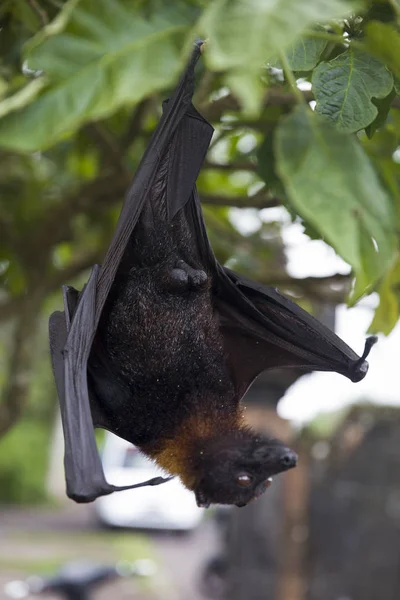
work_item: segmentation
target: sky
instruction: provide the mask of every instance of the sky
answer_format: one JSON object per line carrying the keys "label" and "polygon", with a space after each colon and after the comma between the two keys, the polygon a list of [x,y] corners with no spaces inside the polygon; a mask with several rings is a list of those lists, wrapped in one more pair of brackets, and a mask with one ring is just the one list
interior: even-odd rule
{"label": "sky", "polygon": [[[300,425],[311,420],[320,413],[334,411],[362,399],[384,404],[400,405],[400,366],[399,362],[400,336],[400,323],[389,336],[379,336],[378,342],[372,349],[368,359],[370,367],[367,375],[364,380],[356,384],[344,377],[335,373],[314,373],[303,377],[289,389],[278,405],[278,411],[281,416]],[[322,241],[311,240],[305,235],[300,224],[290,224],[290,219],[283,207],[259,212],[254,210],[232,212],[231,219],[240,231],[245,234],[256,230],[260,225],[260,220],[281,220],[286,224],[283,230],[283,238],[287,247],[288,271],[293,277],[326,276],[338,273],[348,273],[350,268],[333,250]],[[338,307],[336,315],[336,332],[357,354],[362,355],[368,328],[373,316],[373,309],[377,304],[377,297],[373,295],[363,300],[355,307],[350,309],[343,305]]]}

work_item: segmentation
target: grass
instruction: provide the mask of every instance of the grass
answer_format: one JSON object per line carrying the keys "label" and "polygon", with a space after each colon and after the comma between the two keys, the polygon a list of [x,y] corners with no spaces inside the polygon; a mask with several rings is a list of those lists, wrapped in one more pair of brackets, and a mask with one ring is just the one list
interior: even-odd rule
{"label": "grass", "polygon": [[125,561],[132,562],[138,559],[148,558],[154,560],[154,552],[150,541],[143,535],[136,535],[131,533],[109,532],[47,532],[43,531],[26,533],[19,531],[7,535],[7,539],[2,540],[3,552],[0,551],[0,570],[15,570],[23,574],[51,574],[68,561],[90,560],[103,563],[113,563],[119,561]]}

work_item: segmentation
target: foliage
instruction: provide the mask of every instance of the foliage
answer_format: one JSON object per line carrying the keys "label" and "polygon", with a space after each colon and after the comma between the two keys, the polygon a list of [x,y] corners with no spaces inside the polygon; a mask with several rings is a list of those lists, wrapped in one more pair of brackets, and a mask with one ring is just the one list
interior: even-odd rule
{"label": "foliage", "polygon": [[383,99],[390,94],[393,88],[393,77],[389,70],[379,61],[374,59],[368,54],[350,48],[328,62],[321,62],[314,71],[312,79],[313,89],[317,101],[316,111],[334,121],[339,129],[347,132],[358,131],[371,124],[378,114],[378,109],[371,99]]}
{"label": "foliage", "polygon": [[[48,451],[56,407],[54,386],[48,353],[47,324],[47,316],[43,315],[39,322],[39,331],[34,344],[30,340],[29,351],[34,359],[33,366],[34,377],[28,376],[28,384],[27,393],[23,400],[24,415],[17,426],[0,439],[0,504],[37,504],[47,500],[45,489],[45,481],[49,462]],[[12,328],[2,328],[1,343],[0,348],[4,350],[4,356],[0,356],[0,375],[6,375],[6,370],[1,363],[7,355],[7,351],[12,345]],[[56,308],[55,300],[51,299],[46,303],[45,312]],[[7,382],[0,380],[0,392]],[[18,403],[17,397],[14,396],[14,406]],[[20,377],[22,371],[18,371]]]}
{"label": "foliage", "polygon": [[[296,209],[316,228],[326,236],[326,240],[336,247],[340,247],[343,258],[352,265],[356,276],[355,297],[361,295],[370,283],[378,279],[382,271],[387,269],[392,264],[395,247],[392,206],[367,158],[354,138],[347,137],[316,114],[300,106],[281,122],[276,139],[276,154],[281,177]],[[321,202],[327,187],[331,189],[330,202]],[[375,243],[378,247],[380,256],[377,260]],[[330,168],[325,170],[328,163]]]}
{"label": "foliage", "polygon": [[49,430],[41,421],[23,419],[0,441],[0,504],[37,504],[43,502],[46,498],[44,485],[47,468],[47,453]]}
{"label": "foliage", "polygon": [[[90,264],[100,262],[115,225],[124,193],[158,119],[162,99],[167,97],[187,59],[197,35],[208,39],[198,76],[195,104],[217,130],[199,184],[210,235],[220,260],[268,284],[279,285],[301,302],[355,300],[377,290],[381,301],[371,328],[388,334],[398,320],[400,303],[398,276],[399,220],[400,51],[400,6],[396,0],[214,0],[61,0],[3,1],[0,10],[0,328],[12,328],[8,365],[3,369],[4,391],[0,406],[0,433],[20,416],[30,384],[31,356],[23,340],[32,340],[41,327],[40,316],[47,299],[63,283],[83,279]],[[293,220],[301,221],[308,235],[325,240],[351,265],[352,275],[338,287],[338,278],[295,280],[286,273],[280,223],[263,222],[262,212],[256,232],[245,237],[232,223],[231,207],[265,209],[284,205]]]}

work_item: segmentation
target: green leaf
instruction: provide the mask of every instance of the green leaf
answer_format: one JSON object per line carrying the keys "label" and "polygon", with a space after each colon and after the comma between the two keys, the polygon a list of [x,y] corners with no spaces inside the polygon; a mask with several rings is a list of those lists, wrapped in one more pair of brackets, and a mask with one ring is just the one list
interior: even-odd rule
{"label": "green leaf", "polygon": [[316,0],[304,2],[297,0],[216,0],[210,2],[200,23],[201,32],[211,40],[204,56],[212,70],[241,69],[250,70],[261,66],[267,60],[296,41],[303,31],[317,22],[322,22],[348,14],[357,3],[344,0]]}
{"label": "green leaf", "polygon": [[376,170],[382,183],[384,184],[390,196],[394,199],[397,218],[396,226],[399,231],[400,225],[400,205],[399,198],[400,164],[396,161],[399,143],[400,123],[400,115],[396,109],[392,109],[389,114],[385,127],[378,129],[372,138],[368,138],[364,136],[360,136],[364,148]]}
{"label": "green leaf", "polygon": [[355,132],[372,123],[378,114],[378,109],[371,98],[384,98],[390,93],[393,87],[393,77],[384,65],[379,61],[367,54],[356,51],[350,48],[334,59],[328,62],[322,62],[315,70],[312,77],[313,90],[317,104],[315,110],[335,122],[339,130],[347,132]]}
{"label": "green leaf", "polygon": [[10,113],[0,123],[0,145],[23,151],[31,151],[49,146],[75,130],[85,121],[102,118],[111,114],[123,105],[132,105],[155,91],[174,83],[192,46],[192,36],[188,34],[199,11],[196,7],[179,1],[161,4],[156,12],[149,18],[144,2],[129,3],[130,11],[125,0],[68,0],[63,13],[31,42],[27,58],[30,69],[44,70],[50,84],[35,101],[21,110]]}
{"label": "green leaf", "polygon": [[290,46],[286,53],[290,67],[294,71],[311,71],[318,63],[320,58],[328,43],[327,40],[306,38],[302,38]]}
{"label": "green leaf", "polygon": [[397,323],[400,310],[400,263],[398,260],[382,281],[378,289],[380,302],[378,307],[375,312],[374,318],[369,328],[369,333],[380,333],[389,334]]}
{"label": "green leaf", "polygon": [[378,112],[377,116],[374,120],[365,130],[368,138],[371,138],[377,130],[382,127],[385,123],[394,98],[396,95],[396,93],[394,86],[391,91],[385,98],[381,99],[373,99],[373,102],[377,108]]}
{"label": "green leaf", "polygon": [[4,78],[0,77],[0,100],[4,97],[7,92],[8,88],[8,84],[6,80]]}
{"label": "green leaf", "polygon": [[253,76],[253,74],[245,71],[236,71],[226,77],[226,83],[231,89],[233,93],[238,99],[243,107],[245,115],[251,118],[255,118],[259,116],[260,111],[262,108],[262,100],[265,94],[265,86],[262,82],[260,76]]}
{"label": "green leaf", "polygon": [[392,264],[395,246],[394,222],[392,206],[359,142],[355,137],[341,133],[329,122],[305,107],[299,107],[282,121],[277,130],[276,143],[277,169],[284,183],[287,195],[298,213],[319,231],[321,236],[352,266],[356,276],[356,288],[353,294],[354,301],[373,286]]}
{"label": "green leaf", "polygon": [[42,89],[46,86],[46,77],[39,77],[31,81],[24,87],[14,94],[0,101],[0,118],[4,117],[7,114],[20,109],[32,102],[39,94]]}
{"label": "green leaf", "polygon": [[383,62],[398,76],[400,76],[400,35],[392,25],[383,23],[376,21],[372,21],[366,25],[366,37],[365,41],[370,52],[379,58]]}
{"label": "green leaf", "polygon": [[[214,0],[208,4],[200,23],[198,29],[210,42],[205,53],[205,60],[212,71],[223,71],[230,70],[233,78],[235,71],[241,75],[246,72],[246,86],[255,87],[260,75],[260,68],[270,59],[295,42],[304,31],[318,22],[328,21],[349,13],[353,7],[360,4],[356,1],[338,0],[314,0],[310,2],[302,2],[298,0]],[[260,102],[256,105],[254,100],[252,106],[243,91],[241,101],[246,100],[245,107],[250,108],[254,115],[260,108]]]}

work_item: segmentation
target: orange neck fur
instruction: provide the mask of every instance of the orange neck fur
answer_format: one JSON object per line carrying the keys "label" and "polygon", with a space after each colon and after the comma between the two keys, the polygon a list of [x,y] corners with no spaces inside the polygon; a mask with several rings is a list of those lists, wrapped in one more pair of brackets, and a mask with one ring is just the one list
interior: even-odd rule
{"label": "orange neck fur", "polygon": [[167,439],[161,448],[157,450],[143,448],[143,451],[147,454],[164,470],[172,475],[178,475],[185,486],[189,489],[193,490],[196,484],[196,474],[194,468],[193,452],[197,449],[201,453],[201,443],[206,441],[211,438],[215,438],[239,429],[243,428],[243,414],[239,406],[237,410],[234,414],[219,416],[214,415],[206,416],[194,416],[187,419],[176,432],[173,438]]}

